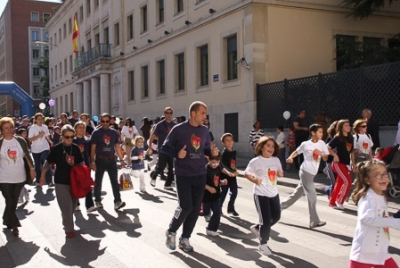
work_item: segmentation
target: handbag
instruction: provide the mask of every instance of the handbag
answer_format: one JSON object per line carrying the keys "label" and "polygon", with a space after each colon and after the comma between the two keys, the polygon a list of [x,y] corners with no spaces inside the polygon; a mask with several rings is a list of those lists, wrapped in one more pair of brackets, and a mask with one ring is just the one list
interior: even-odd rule
{"label": "handbag", "polygon": [[134,188],[132,180],[129,172],[123,172],[120,176],[119,178],[120,190],[133,190]]}
{"label": "handbag", "polygon": [[130,138],[126,138],[125,136],[125,141],[124,139],[125,145],[131,146],[132,144],[132,139]]}

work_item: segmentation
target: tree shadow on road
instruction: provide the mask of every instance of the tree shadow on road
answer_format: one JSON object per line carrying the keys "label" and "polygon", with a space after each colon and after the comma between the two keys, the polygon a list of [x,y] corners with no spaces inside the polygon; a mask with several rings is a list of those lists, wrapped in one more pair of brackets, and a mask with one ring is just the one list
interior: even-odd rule
{"label": "tree shadow on road", "polygon": [[51,252],[49,248],[44,249],[50,256],[61,264],[71,266],[76,266],[89,268],[92,267],[89,263],[95,260],[100,256],[104,254],[106,247],[100,250],[100,244],[101,240],[88,240],[84,239],[80,234],[76,234],[75,238],[70,239],[66,238],[66,243],[62,246],[60,251],[61,255]]}

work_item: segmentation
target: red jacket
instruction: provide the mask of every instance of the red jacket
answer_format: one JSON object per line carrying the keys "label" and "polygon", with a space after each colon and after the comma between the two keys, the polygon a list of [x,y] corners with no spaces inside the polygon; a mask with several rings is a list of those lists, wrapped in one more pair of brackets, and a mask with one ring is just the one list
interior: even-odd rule
{"label": "red jacket", "polygon": [[92,192],[92,186],[96,185],[90,175],[90,169],[88,166],[84,165],[74,165],[71,170],[70,177],[71,195],[74,197],[80,198],[85,197],[91,190]]}

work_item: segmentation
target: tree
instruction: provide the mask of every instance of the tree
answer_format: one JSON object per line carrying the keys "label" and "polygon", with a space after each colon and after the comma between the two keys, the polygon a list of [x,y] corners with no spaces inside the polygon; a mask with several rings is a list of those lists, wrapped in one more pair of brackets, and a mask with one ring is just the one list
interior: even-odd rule
{"label": "tree", "polygon": [[352,11],[349,15],[357,19],[362,19],[367,17],[373,13],[374,11],[378,11],[385,6],[385,4],[391,5],[394,1],[399,1],[397,0],[343,0],[342,5],[343,7],[352,9]]}
{"label": "tree", "polygon": [[[44,75],[46,76],[40,76],[40,90],[42,97],[46,97],[49,96],[49,79],[48,75]],[[41,69],[45,69],[46,70],[46,74],[48,74],[49,66],[49,59],[48,55],[43,55],[39,63],[38,64]]]}

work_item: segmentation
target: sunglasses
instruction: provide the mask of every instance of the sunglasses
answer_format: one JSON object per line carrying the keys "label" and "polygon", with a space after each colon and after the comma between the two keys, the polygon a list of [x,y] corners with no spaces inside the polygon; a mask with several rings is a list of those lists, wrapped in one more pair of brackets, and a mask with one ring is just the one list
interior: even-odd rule
{"label": "sunglasses", "polygon": [[363,125],[359,127],[363,128],[366,128],[368,126],[366,125]]}
{"label": "sunglasses", "polygon": [[174,114],[171,112],[164,112],[164,114]]}
{"label": "sunglasses", "polygon": [[75,137],[73,136],[63,136],[64,139],[73,139]]}
{"label": "sunglasses", "polygon": [[109,123],[111,121],[105,121],[101,120],[101,123]]}

